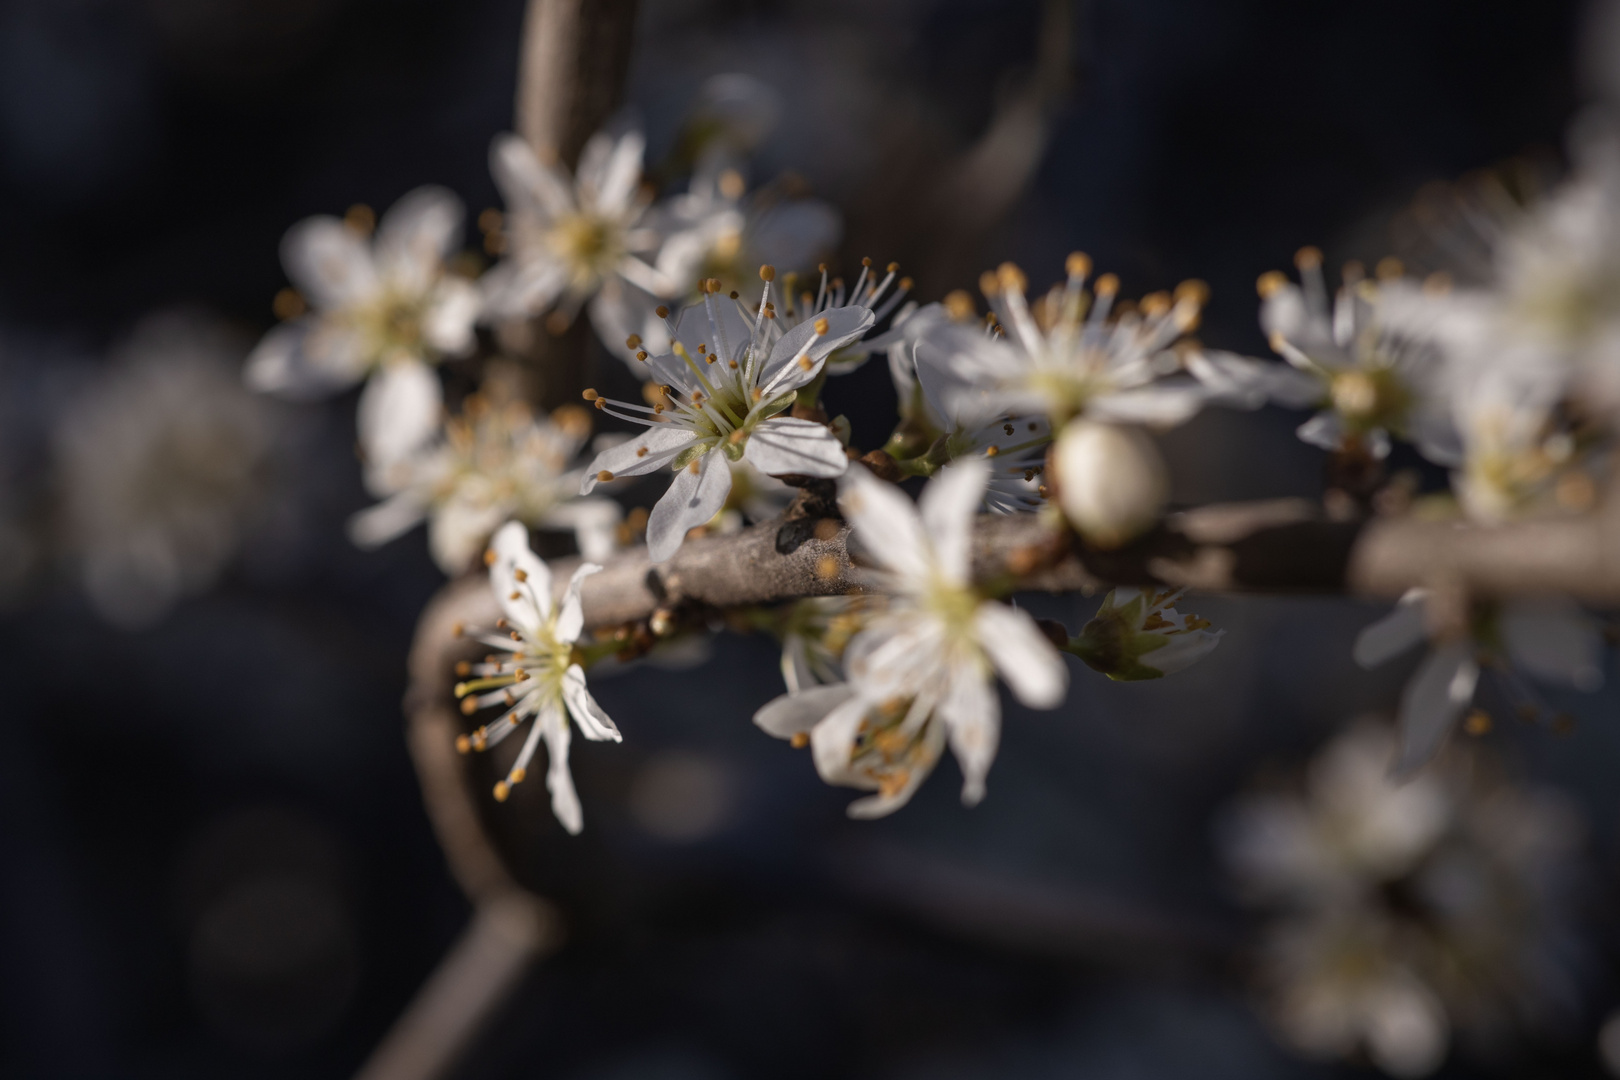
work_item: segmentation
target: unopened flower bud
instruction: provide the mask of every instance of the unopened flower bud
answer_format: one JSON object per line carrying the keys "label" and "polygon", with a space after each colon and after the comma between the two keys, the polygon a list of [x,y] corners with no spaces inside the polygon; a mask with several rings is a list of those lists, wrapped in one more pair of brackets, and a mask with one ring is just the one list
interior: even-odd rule
{"label": "unopened flower bud", "polygon": [[1093,546],[1108,548],[1119,547],[1154,526],[1168,499],[1168,475],[1161,457],[1151,440],[1138,429],[1082,419],[1071,421],[1058,438],[1052,454],[1060,505],[1073,527]]}

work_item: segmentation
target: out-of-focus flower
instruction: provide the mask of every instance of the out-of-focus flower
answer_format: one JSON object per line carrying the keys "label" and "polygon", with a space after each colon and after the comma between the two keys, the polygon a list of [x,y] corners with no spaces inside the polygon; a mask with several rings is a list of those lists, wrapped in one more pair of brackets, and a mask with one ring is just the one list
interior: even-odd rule
{"label": "out-of-focus flower", "polygon": [[1394,332],[1381,322],[1380,286],[1364,278],[1358,264],[1347,265],[1343,284],[1334,298],[1329,297],[1321,267],[1321,252],[1307,247],[1295,256],[1302,282],[1297,286],[1275,270],[1262,276],[1258,286],[1262,298],[1261,323],[1274,349],[1290,367],[1246,361],[1223,354],[1203,354],[1198,362],[1213,364],[1240,383],[1246,381],[1270,400],[1291,407],[1318,406],[1321,410],[1297,430],[1302,440],[1331,451],[1358,450],[1380,459],[1388,454],[1391,434],[1411,441],[1430,459],[1446,465],[1458,463],[1460,450],[1446,395],[1450,387],[1435,347]]}
{"label": "out-of-focus flower", "polygon": [[1529,514],[1589,509],[1595,499],[1596,485],[1587,471],[1592,441],[1573,429],[1560,414],[1558,397],[1563,388],[1557,382],[1520,371],[1492,366],[1457,380],[1452,392],[1452,405],[1463,448],[1462,460],[1452,475],[1452,487],[1466,516],[1485,524],[1496,524]]}
{"label": "out-of-focus flower", "polygon": [[503,238],[505,257],[481,282],[489,314],[502,319],[548,313],[548,328],[556,333],[566,328],[586,304],[598,337],[628,362],[636,349],[623,343],[633,336],[663,349],[664,326],[652,313],[658,300],[683,296],[694,286],[702,255],[725,227],[719,209],[670,222],[667,236],[648,217],[649,199],[640,183],[645,140],[640,131],[628,130],[616,136],[601,131],[586,142],[574,177],[556,163],[542,162],[527,142],[512,134],[497,137],[491,147],[491,170],[507,204]]}
{"label": "out-of-focus flower", "polygon": [[[1473,701],[1482,668],[1492,672],[1511,709],[1530,720],[1551,714],[1517,669],[1543,680],[1590,691],[1602,685],[1601,655],[1603,643],[1598,627],[1571,599],[1551,597],[1513,600],[1477,611],[1465,636],[1437,642],[1403,691],[1399,708],[1400,752],[1393,766],[1397,775],[1408,775],[1431,759]],[[1354,657],[1363,667],[1376,667],[1428,640],[1424,613],[1429,591],[1415,588],[1404,595],[1390,615],[1363,630],[1355,643]]]}
{"label": "out-of-focus flower", "polygon": [[647,426],[647,431],[599,454],[588,470],[580,492],[588,495],[598,481],[672,468],[675,480],[651,512],[647,528],[648,550],[655,563],[668,560],[691,529],[709,522],[724,505],[732,484],[728,462],[745,457],[766,475],[838,476],[848,466],[844,446],[825,424],[779,415],[793,405],[798,389],[816,379],[829,353],[860,338],[872,324],[872,311],[858,306],[831,308],[783,333],[770,300],[772,269],[762,269],[767,284],[754,313],[706,288],[703,304],[706,319],[684,318],[700,305],[692,305],[669,322],[672,353],[658,356],[639,355],[656,382],[666,388],[660,403],[651,407],[602,399],[589,390],[586,396],[611,415]]}
{"label": "out-of-focus flower", "polygon": [[1259,950],[1260,974],[1271,1018],[1286,1040],[1313,1057],[1347,1057],[1364,1047],[1376,1066],[1395,1076],[1425,1076],[1441,1065],[1454,1029],[1496,1051],[1514,1026],[1537,1026],[1576,1005],[1566,896],[1581,828],[1572,808],[1557,795],[1509,785],[1483,755],[1398,783],[1387,772],[1395,737],[1382,725],[1362,722],[1335,740],[1312,763],[1302,792],[1251,795],[1222,820],[1222,851],[1246,899],[1276,912]]}
{"label": "out-of-focus flower", "polygon": [[971,586],[968,561],[972,522],[988,479],[988,468],[978,460],[949,465],[930,482],[916,507],[899,490],[854,467],[840,481],[840,503],[864,552],[877,565],[868,572],[870,588],[889,600],[848,645],[842,658],[849,682],[785,695],[762,709],[755,720],[765,731],[812,745],[818,773],[828,782],[878,792],[849,806],[852,817],[880,817],[903,806],[930,772],[948,741],[964,773],[963,802],[971,806],[981,800],[999,740],[1000,712],[993,675],[999,673],[1024,705],[1052,709],[1063,699],[1068,674],[1058,653],[1025,612],[982,598]]}
{"label": "out-of-focus flower", "polygon": [[1086,624],[1078,636],[1071,639],[1065,649],[1114,681],[1135,681],[1159,678],[1182,670],[1214,651],[1225,631],[1212,631],[1208,620],[1177,612],[1172,604],[1186,593],[1184,589],[1170,589],[1159,592],[1131,587],[1117,587],[1105,597],[1095,617]]}
{"label": "out-of-focus flower", "polygon": [[442,188],[424,187],[405,195],[380,219],[374,240],[367,242],[368,216],[352,213],[347,221],[327,216],[311,217],[289,229],[282,243],[282,262],[298,293],[287,293],[277,307],[292,318],[269,333],[249,358],[245,376],[251,388],[290,397],[321,396],[368,378],[357,415],[361,448],[370,462],[382,465],[408,455],[431,437],[440,422],[442,391],[430,365],[444,357],[466,354],[474,345],[473,327],[479,313],[478,291],[472,283],[446,270],[445,261],[460,245],[463,208],[457,197]]}
{"label": "out-of-focus flower", "polygon": [[982,277],[981,286],[1006,336],[985,336],[976,325],[956,320],[931,320],[916,352],[919,364],[934,365],[953,382],[940,395],[984,416],[1044,414],[1057,426],[1081,414],[1090,419],[1169,426],[1188,419],[1213,397],[1211,391],[1189,376],[1170,377],[1182,368],[1171,347],[1197,324],[1207,290],[1200,282],[1186,282],[1174,295],[1155,293],[1135,305],[1115,305],[1119,281],[1112,274],[1099,277],[1089,295],[1084,288],[1091,261],[1077,252],[1067,260],[1068,280],[1032,306],[1025,299],[1026,278],[1012,263]]}
{"label": "out-of-focus flower", "polygon": [[66,534],[78,560],[84,585],[98,613],[115,624],[134,627],[154,623],[179,599],[206,589],[231,559],[264,495],[276,423],[274,407],[244,390],[236,365],[244,349],[226,329],[208,318],[178,313],[154,317],[139,325],[102,374],[66,408],[54,436]]}
{"label": "out-of-focus flower", "polygon": [[1054,447],[1052,461],[1058,502],[1072,526],[1092,545],[1107,548],[1118,547],[1151,528],[1159,519],[1169,498],[1169,474],[1156,447],[1146,435],[1134,428],[1114,423],[1075,419],[1064,428]]}
{"label": "out-of-focus flower", "polygon": [[590,416],[579,406],[565,406],[549,417],[537,416],[524,401],[492,399],[481,394],[468,397],[461,414],[448,420],[441,437],[408,457],[368,471],[368,484],[386,500],[353,516],[349,534],[361,547],[372,548],[390,541],[427,519],[434,559],[447,574],[459,574],[471,565],[497,527],[513,518],[533,528],[572,530],[585,559],[600,560],[612,552],[621,512],[612,500],[578,496],[583,471],[575,460],[591,434]]}
{"label": "out-of-focus flower", "polygon": [[522,781],[541,739],[546,741],[549,763],[546,782],[555,816],[570,833],[579,834],[583,823],[580,803],[569,771],[570,715],[587,739],[622,741],[618,729],[588,691],[584,669],[576,659],[574,646],[584,626],[580,592],[584,579],[602,568],[586,562],[576,570],[559,605],[552,602],[550,568],[529,550],[526,528],[519,522],[508,522],[495,533],[488,555],[491,586],[506,616],[498,625],[509,630],[510,637],[489,632],[465,631],[466,635],[498,651],[492,659],[458,668],[458,674],[469,677],[454,688],[466,715],[490,706],[505,706],[499,719],[457,739],[458,751],[485,750],[501,742],[531,716],[534,720],[527,739],[505,778],[494,786],[495,799],[505,801],[512,786]]}

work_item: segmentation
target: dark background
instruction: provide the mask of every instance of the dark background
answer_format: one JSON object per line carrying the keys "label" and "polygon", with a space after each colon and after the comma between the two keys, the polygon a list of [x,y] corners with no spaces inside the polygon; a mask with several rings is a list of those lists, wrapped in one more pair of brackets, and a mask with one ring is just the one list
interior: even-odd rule
{"label": "dark background", "polygon": [[[1112,685],[1077,667],[1069,703],[1051,715],[1011,707],[987,802],[963,811],[951,763],[895,818],[854,824],[805,759],[747,722],[780,687],[769,640],[720,637],[707,668],[638,671],[600,683],[599,698],[627,735],[621,747],[575,743],[587,829],[571,840],[550,820],[539,783],[508,804],[526,863],[568,914],[568,944],[530,978],[460,1073],[467,1077],[1283,1077],[1314,1071],[1275,1048],[1248,1009],[1236,946],[1245,928],[1210,854],[1209,817],[1263,765],[1295,762],[1356,713],[1389,705],[1410,664],[1367,676],[1349,665],[1348,642],[1374,609],[1324,601],[1200,599],[1193,608],[1229,631],[1212,660],[1162,685]],[[299,446],[285,464],[294,532],[246,552],[219,586],[144,632],[100,624],[60,566],[40,560],[0,614],[0,1073],[21,1077],[336,1077],[354,1071],[467,919],[426,823],[400,733],[405,654],[417,612],[441,583],[420,531],[372,555],[348,547],[341,522],[366,501],[352,458],[352,397],[295,409]],[[391,201],[425,181],[455,188],[473,211],[498,202],[485,165],[490,136],[509,127],[522,0],[3,0],[0,4],[0,368],[8,498],[45,506],[47,433],[63,370],[85,371],[146,312],[202,304],[257,334],[270,324],[280,233],[303,215]],[[1031,191],[975,254],[984,267],[1012,257],[1042,284],[1078,246],[1138,294],[1196,275],[1214,286],[1204,340],[1258,352],[1253,279],[1313,242],[1338,261],[1384,253],[1388,222],[1422,185],[1528,152],[1555,155],[1580,100],[1573,62],[1580,12],[1574,3],[1093,0],[1076,13],[1073,77]],[[1040,6],[987,0],[782,3],[644,2],[629,92],[659,156],[705,75],[744,70],[785,95],[785,121],[755,160],[756,181],[791,167],[849,213],[848,266],[885,214],[870,196],[895,129],[944,155],[969,145],[1034,58]],[[1168,438],[1180,501],[1317,492],[1321,456],[1292,438],[1297,416],[1207,416]],[[1582,698],[1576,734],[1508,733],[1499,739],[1524,775],[1555,780],[1584,798],[1601,883],[1613,855],[1614,696]],[[1591,1032],[1613,1002],[1598,923],[1583,1026],[1510,1062],[1453,1056],[1446,1075],[1595,1075]],[[880,442],[893,393],[877,364],[828,390],[870,444]],[[685,783],[709,793],[712,813],[683,832],[659,825],[657,808]],[[1087,600],[1032,598],[1035,612],[1078,621]],[[956,283],[912,267],[930,300]]]}

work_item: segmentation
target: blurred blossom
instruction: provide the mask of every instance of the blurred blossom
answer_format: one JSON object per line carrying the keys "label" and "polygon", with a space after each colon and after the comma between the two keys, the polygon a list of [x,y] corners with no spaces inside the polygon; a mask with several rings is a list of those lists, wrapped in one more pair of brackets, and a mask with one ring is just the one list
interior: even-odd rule
{"label": "blurred blossom", "polygon": [[1301,790],[1249,796],[1233,806],[1220,823],[1221,850],[1245,901],[1271,912],[1257,960],[1269,1015],[1284,1038],[1311,1057],[1350,1057],[1361,1047],[1382,1070],[1396,1076],[1424,1076],[1441,1065],[1453,1029],[1487,1049],[1500,1047],[1514,1029],[1555,1029],[1578,1005],[1569,891],[1583,824],[1563,796],[1510,784],[1484,752],[1460,755],[1402,785],[1388,777],[1395,742],[1389,729],[1365,720],[1334,740],[1312,761]]}
{"label": "blurred blossom", "polygon": [[781,668],[787,691],[791,694],[817,685],[842,681],[842,657],[849,643],[872,615],[882,610],[885,600],[880,594],[865,593],[849,596],[813,597],[797,601],[788,608],[783,623]]}
{"label": "blurred blossom", "polygon": [[614,549],[621,512],[614,501],[577,495],[584,472],[575,461],[590,436],[591,422],[585,409],[568,405],[547,416],[536,416],[528,403],[510,397],[496,381],[486,381],[486,391],[467,397],[460,414],[449,419],[439,437],[405,457],[367,471],[368,486],[384,501],[352,517],[349,535],[367,549],[390,541],[427,519],[430,546],[437,564],[450,576],[466,571],[483,551],[490,536],[504,522],[515,519],[535,528],[571,530],[584,557],[594,560],[605,558]]}
{"label": "blurred blossom", "polygon": [[655,351],[668,347],[667,330],[654,312],[659,299],[680,299],[695,287],[700,263],[737,212],[717,204],[676,220],[665,215],[666,234],[648,214],[650,199],[641,182],[645,139],[638,129],[598,133],[585,144],[574,176],[554,162],[542,161],[532,146],[515,135],[499,135],[491,147],[491,169],[507,205],[500,243],[505,258],[483,277],[482,287],[491,318],[518,318],[548,313],[547,330],[560,334],[586,305],[598,338],[620,357],[632,363],[637,344],[627,344],[633,338]]}
{"label": "blurred blossom", "polygon": [[372,222],[369,211],[359,207],[343,220],[327,216],[311,217],[289,229],[282,243],[282,261],[298,292],[284,292],[277,300],[278,311],[288,320],[270,332],[250,356],[245,378],[253,389],[295,398],[327,395],[366,379],[356,418],[361,449],[370,467],[385,468],[419,448],[438,429],[443,394],[431,364],[472,351],[479,300],[473,283],[446,270],[445,261],[460,247],[463,211],[459,198],[443,188],[423,187],[406,194],[377,222],[375,239],[367,242]]}
{"label": "blurred blossom", "polygon": [[[1399,776],[1409,775],[1434,756],[1473,701],[1482,671],[1490,671],[1509,711],[1520,719],[1545,722],[1555,719],[1554,713],[1522,675],[1591,692],[1601,686],[1603,640],[1597,623],[1572,600],[1562,596],[1512,599],[1475,608],[1465,635],[1436,641],[1424,661],[1403,690],[1399,712],[1399,752],[1393,767]],[[1425,611],[1432,598],[1426,589],[1410,589],[1390,615],[1365,628],[1357,638],[1353,656],[1364,668],[1377,666],[1429,640]]]}
{"label": "blurred blossom", "polygon": [[204,315],[171,313],[142,322],[92,383],[64,409],[54,436],[64,531],[91,601],[103,618],[130,628],[156,622],[179,598],[206,590],[230,560],[264,500],[278,418],[275,408],[243,390],[237,363],[244,350],[232,334]]}

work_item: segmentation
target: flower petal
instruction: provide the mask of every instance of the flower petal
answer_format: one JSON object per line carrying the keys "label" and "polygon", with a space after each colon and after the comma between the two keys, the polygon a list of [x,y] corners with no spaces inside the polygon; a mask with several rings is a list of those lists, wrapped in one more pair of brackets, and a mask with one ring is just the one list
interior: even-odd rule
{"label": "flower petal", "polygon": [[562,684],[562,693],[569,712],[580,726],[582,732],[589,740],[622,742],[622,737],[616,726],[588,691],[585,674],[581,665],[575,664],[569,666],[564,673]]}
{"label": "flower petal", "polygon": [[379,285],[371,254],[365,238],[338,219],[330,216],[317,216],[297,223],[285,234],[281,246],[281,257],[288,276],[314,308],[321,310],[342,309],[365,301],[377,293]]}
{"label": "flower petal", "polygon": [[617,502],[604,498],[580,498],[554,505],[548,509],[537,524],[546,528],[567,528],[573,530],[581,556],[586,560],[597,562],[610,556],[618,546],[617,528],[623,517],[623,513]]}
{"label": "flower petal", "polygon": [[1392,772],[1398,778],[1408,777],[1433,757],[1473,697],[1479,673],[1471,638],[1441,644],[1433,649],[1402,692],[1399,715],[1400,745]]}
{"label": "flower petal", "polygon": [[433,291],[428,307],[423,316],[422,332],[425,342],[437,352],[449,356],[464,356],[476,345],[475,325],[482,313],[483,295],[475,284],[459,276],[449,275],[442,279]]}
{"label": "flower petal", "polygon": [[977,670],[969,663],[954,666],[946,696],[937,709],[938,716],[946,723],[950,744],[964,775],[962,798],[964,805],[972,806],[981,801],[985,793],[985,779],[998,749],[1000,721],[999,701],[988,673]]}
{"label": "flower petal", "polygon": [[845,683],[813,687],[794,693],[783,694],[756,711],[753,719],[755,724],[767,733],[777,738],[788,739],[796,734],[807,733],[824,720],[834,709],[848,701],[854,694],[853,689]]}
{"label": "flower petal", "polygon": [[547,744],[548,762],[546,785],[551,797],[553,812],[557,819],[570,834],[578,835],[582,829],[582,808],[569,770],[570,727],[559,706],[552,702],[545,705],[535,719]]}
{"label": "flower petal", "polygon": [[973,522],[989,479],[990,468],[982,458],[956,461],[942,469],[929,481],[919,499],[918,508],[924,532],[928,536],[936,571],[945,579],[956,584],[968,584]]}
{"label": "flower petal", "polygon": [[437,565],[449,576],[456,576],[473,568],[488,545],[489,538],[508,516],[509,507],[502,503],[491,503],[481,499],[455,496],[432,511],[428,534],[430,551]]}
{"label": "flower petal", "polygon": [[898,488],[878,479],[864,467],[850,467],[841,478],[839,484],[839,505],[865,552],[891,572],[917,583],[926,581],[930,571],[928,554],[930,547],[916,508]]}
{"label": "flower petal", "polygon": [[834,707],[810,731],[812,757],[819,775],[826,783],[872,790],[879,786],[875,780],[855,770],[851,764],[855,741],[870,704],[856,695]]}
{"label": "flower petal", "polygon": [[599,481],[599,474],[604,471],[616,476],[642,475],[665,467],[683,450],[696,441],[696,436],[690,429],[672,424],[662,424],[651,427],[634,437],[603,450],[594,458],[583,477],[580,490],[582,495],[588,495]]}
{"label": "flower petal", "polygon": [[327,396],[351,385],[361,377],[366,366],[358,336],[331,332],[331,328],[322,326],[318,315],[277,326],[269,331],[249,357],[244,370],[244,380],[250,389],[294,399],[309,399]]}
{"label": "flower petal", "polygon": [[843,445],[824,424],[790,417],[775,417],[759,425],[749,438],[745,448],[745,458],[762,472],[771,475],[800,475],[829,478],[841,475],[848,468],[848,459]]}
{"label": "flower petal", "polygon": [[1363,668],[1374,668],[1415,647],[1427,638],[1424,609],[1427,591],[1423,589],[1410,589],[1398,602],[1394,610],[1387,616],[1362,630],[1354,643],[1353,655],[1355,662]]}
{"label": "flower petal", "polygon": [[985,602],[980,605],[973,618],[976,637],[998,672],[1020,702],[1031,708],[1050,709],[1062,703],[1068,684],[1068,673],[1061,656],[1027,612],[996,602]]}
{"label": "flower petal", "polygon": [[[868,308],[857,306],[826,309],[817,319],[807,319],[787,332],[775,343],[757,381],[761,386],[774,384],[774,392],[783,392],[804,385],[813,379],[818,369],[816,365],[832,352],[857,340],[873,326],[874,315]],[[802,353],[812,361],[811,368],[785,372],[785,368],[796,361]],[[817,337],[815,325],[822,318],[828,323],[828,333]]]}
{"label": "flower petal", "polygon": [[417,490],[404,490],[385,500],[352,515],[348,521],[347,530],[352,542],[363,549],[370,550],[391,541],[422,522],[427,515],[428,507]]}
{"label": "flower petal", "polygon": [[1194,383],[1185,383],[1177,385],[1154,385],[1097,396],[1088,403],[1085,414],[1092,419],[1137,423],[1158,427],[1174,426],[1188,420],[1210,401],[1211,393],[1203,387]]}
{"label": "flower petal", "polygon": [[398,361],[385,366],[372,375],[362,393],[357,407],[357,430],[360,446],[369,470],[384,470],[410,456],[431,441],[439,430],[442,410],[442,391],[438,375],[427,365],[414,361]]}
{"label": "flower petal", "polygon": [[541,164],[530,145],[517,135],[507,133],[496,136],[491,145],[490,170],[510,213],[529,216],[539,224],[572,212],[574,205],[568,178],[554,168]]}
{"label": "flower petal", "polygon": [[601,565],[585,562],[578,567],[571,577],[560,605],[556,624],[553,633],[558,643],[571,644],[576,641],[582,629],[584,620],[581,599],[582,584],[585,578],[602,570]]}
{"label": "flower petal", "polygon": [[374,246],[377,271],[392,288],[414,295],[425,294],[440,276],[443,263],[461,244],[464,208],[460,199],[446,188],[429,185],[414,190],[401,197],[382,217],[377,228]]}
{"label": "flower petal", "polygon": [[[538,630],[550,614],[551,600],[551,576],[548,566],[529,549],[527,528],[520,522],[510,521],[497,530],[490,543],[494,556],[489,569],[491,586],[509,621],[532,632]],[[516,573],[521,570],[526,577],[520,582]]]}
{"label": "flower petal", "polygon": [[649,555],[654,563],[666,562],[680,547],[688,530],[707,523],[723,507],[731,486],[731,472],[722,454],[711,449],[679,471],[669,489],[660,499],[649,516],[646,535]]}

